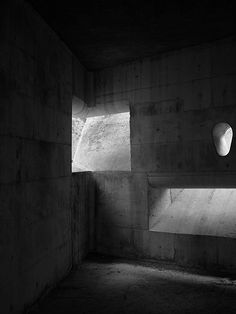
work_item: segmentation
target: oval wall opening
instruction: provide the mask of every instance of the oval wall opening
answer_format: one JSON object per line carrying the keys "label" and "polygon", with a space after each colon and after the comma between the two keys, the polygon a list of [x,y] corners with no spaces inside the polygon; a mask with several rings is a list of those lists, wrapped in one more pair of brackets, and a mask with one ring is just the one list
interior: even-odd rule
{"label": "oval wall opening", "polygon": [[212,130],[214,144],[217,152],[219,156],[225,156],[229,154],[231,146],[233,135],[233,131],[231,127],[228,123],[224,122],[220,122],[214,126],[213,131]]}

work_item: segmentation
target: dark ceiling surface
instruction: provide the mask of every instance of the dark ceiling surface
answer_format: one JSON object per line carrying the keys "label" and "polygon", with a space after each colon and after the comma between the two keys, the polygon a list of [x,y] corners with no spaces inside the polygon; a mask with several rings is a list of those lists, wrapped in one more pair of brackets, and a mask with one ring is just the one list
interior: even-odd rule
{"label": "dark ceiling surface", "polygon": [[116,65],[121,63],[175,49],[221,38],[235,34],[234,10],[233,1],[221,1],[219,5],[216,1],[185,1],[159,1],[161,0],[143,2],[133,1],[111,1],[70,1],[28,0],[32,5],[68,46],[87,69],[94,70]]}

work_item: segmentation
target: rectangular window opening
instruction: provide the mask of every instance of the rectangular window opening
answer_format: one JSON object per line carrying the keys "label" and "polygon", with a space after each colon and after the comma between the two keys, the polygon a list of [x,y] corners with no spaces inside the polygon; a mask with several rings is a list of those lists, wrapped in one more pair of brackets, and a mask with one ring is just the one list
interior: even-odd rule
{"label": "rectangular window opening", "polygon": [[72,118],[72,172],[87,171],[131,171],[130,150],[130,112],[123,112],[121,113],[109,114],[89,117],[85,120]]}

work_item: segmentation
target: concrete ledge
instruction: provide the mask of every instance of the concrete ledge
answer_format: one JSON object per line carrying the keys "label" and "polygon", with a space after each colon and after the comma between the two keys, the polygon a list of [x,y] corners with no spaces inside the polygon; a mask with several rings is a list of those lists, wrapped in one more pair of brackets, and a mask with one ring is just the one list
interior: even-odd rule
{"label": "concrete ledge", "polygon": [[198,173],[163,173],[149,172],[147,175],[148,179],[148,183],[153,187],[179,188],[236,188],[236,172],[232,172],[228,173],[229,172],[202,173],[204,172]]}

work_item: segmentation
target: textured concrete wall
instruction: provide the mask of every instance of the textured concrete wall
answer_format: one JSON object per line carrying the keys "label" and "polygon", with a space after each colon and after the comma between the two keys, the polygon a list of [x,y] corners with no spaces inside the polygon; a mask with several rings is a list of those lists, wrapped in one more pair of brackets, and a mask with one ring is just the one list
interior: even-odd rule
{"label": "textured concrete wall", "polygon": [[72,252],[73,266],[77,266],[86,255],[90,252],[94,250],[94,226],[95,204],[95,183],[90,172],[79,172],[77,173],[73,173],[72,178],[72,226],[73,248]]}
{"label": "textured concrete wall", "polygon": [[[98,188],[98,199],[96,231],[98,251],[117,255],[145,257],[168,260],[184,265],[221,268],[236,272],[235,249],[235,238],[236,227],[230,220],[234,221],[234,194],[226,198],[231,205],[225,206],[225,212],[221,202],[211,208],[216,218],[213,222],[211,236],[206,232],[201,233],[188,231],[186,236],[182,227],[176,235],[176,225],[171,222],[171,214],[165,222],[165,228],[158,232],[149,231],[148,218],[149,202],[148,191],[151,186],[160,202],[158,210],[162,210],[161,190],[173,188],[232,188],[236,187],[236,150],[235,139],[233,139],[230,153],[225,157],[217,156],[212,139],[212,129],[217,122],[227,121],[236,132],[236,95],[234,86],[236,82],[236,46],[235,37],[215,42],[187,48],[96,72],[95,77],[95,97],[96,105],[112,106],[120,102],[128,102],[130,106],[131,144],[131,173],[111,173],[95,175]],[[195,213],[192,223],[199,232],[200,229],[198,215],[198,210],[204,211],[202,197],[196,189],[189,201]],[[181,209],[180,225],[184,226],[186,219],[184,212],[189,213],[184,197],[178,205]],[[220,234],[217,228],[221,220],[219,213],[225,215],[223,219],[226,223]],[[220,197],[220,192],[215,195]]]}
{"label": "textured concrete wall", "polygon": [[[53,32],[31,8],[23,2],[24,1],[1,1],[0,8],[0,163],[1,167],[0,174],[0,287],[1,313],[19,313],[39,296],[46,289],[63,277],[71,267],[71,218],[70,203],[71,181],[71,114],[72,90],[76,91],[72,85],[72,65],[75,61],[70,52]],[[74,85],[78,86],[75,80]],[[80,71],[84,71],[80,66]]]}
{"label": "textured concrete wall", "polygon": [[[172,262],[183,266],[198,267],[212,271],[214,270],[227,271],[232,273],[236,273],[236,253],[235,214],[232,210],[233,202],[235,205],[235,193],[228,197],[230,201],[226,203],[224,208],[220,207],[211,207],[212,215],[208,209],[209,204],[202,201],[201,195],[197,196],[198,190],[191,190],[195,197],[189,200],[185,197],[179,205],[183,209],[178,212],[171,211],[172,219],[164,219],[164,231],[150,231],[149,224],[150,196],[148,192],[150,187],[147,177],[144,173],[124,172],[105,172],[103,173],[93,173],[93,177],[96,183],[96,221],[95,225],[96,235],[96,248],[97,252],[118,256],[134,258],[146,258]],[[204,211],[204,205],[206,209],[205,214],[211,216],[210,232],[211,236],[208,235],[207,222],[199,221],[198,215]],[[194,216],[186,206],[188,200],[193,207],[194,201],[196,206]],[[221,190],[215,190],[215,197],[220,196]],[[155,189],[157,197],[157,192],[161,193],[162,189]],[[195,226],[195,230],[189,230],[190,226]],[[197,206],[197,202],[202,207],[200,211]],[[159,202],[163,202],[163,197],[159,197]],[[162,210],[164,206],[161,204],[158,209]],[[217,229],[222,222],[221,230]],[[230,231],[235,233],[225,234]],[[185,214],[181,213],[185,208]],[[187,226],[187,232],[183,232]],[[176,232],[177,227],[181,228]]]}
{"label": "textured concrete wall", "polygon": [[236,63],[235,59],[236,43],[234,38],[227,39],[204,45],[188,48],[116,67],[100,71],[95,74],[96,86],[95,99],[97,104],[102,103],[113,103],[126,100],[130,102],[131,124],[131,141],[132,171],[139,171],[172,173],[218,171],[235,172],[236,147],[233,143],[230,154],[224,158],[220,158],[215,152],[211,132],[214,125],[221,121],[227,121],[236,131],[235,106],[236,93],[234,88],[236,81]]}

